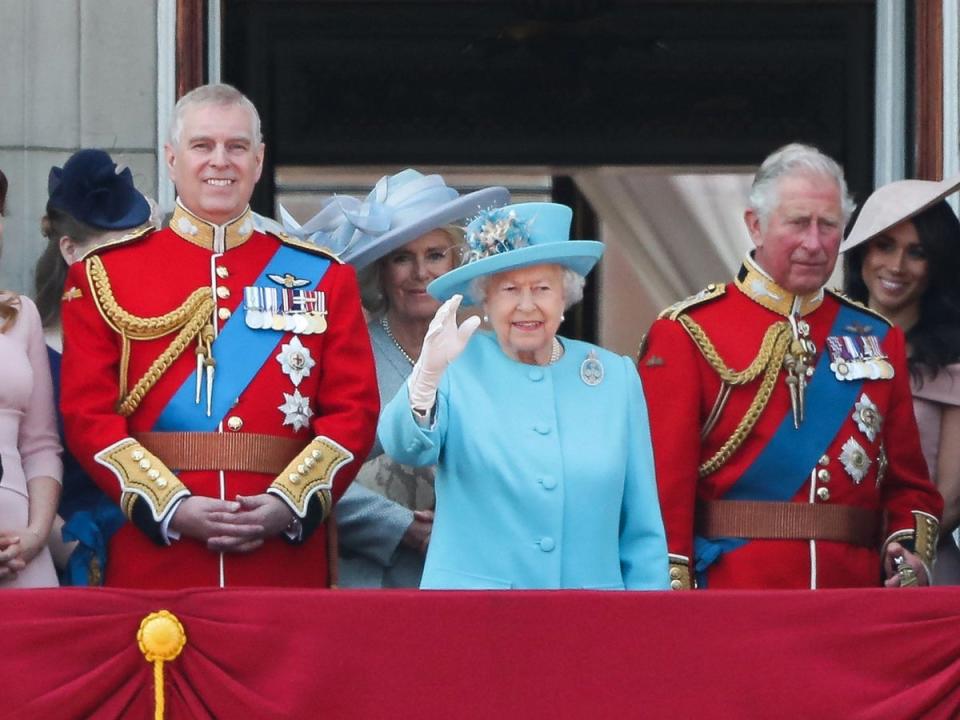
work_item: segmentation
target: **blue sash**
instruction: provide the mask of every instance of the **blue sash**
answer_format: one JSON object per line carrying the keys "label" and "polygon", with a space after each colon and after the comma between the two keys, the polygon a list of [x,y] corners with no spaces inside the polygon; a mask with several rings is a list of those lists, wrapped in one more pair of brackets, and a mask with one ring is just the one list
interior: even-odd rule
{"label": "blue sash", "polygon": [[[152,429],[156,431],[214,431],[246,388],[271,356],[284,335],[285,331],[251,329],[245,323],[244,313],[235,312],[226,323],[212,345],[216,365],[211,416],[207,417],[205,395],[199,404],[195,403],[196,381],[194,373],[190,374],[165,407]],[[294,268],[297,275],[312,280],[311,289],[318,286],[330,264],[326,258],[283,245],[272,257],[254,282],[254,286],[271,286],[275,284],[267,278],[269,274],[282,275]]]}
{"label": "blue sash", "polygon": [[[807,387],[805,402],[807,408],[816,409],[816,418],[806,418],[799,429],[794,429],[792,413],[787,414],[774,435],[760,454],[721,499],[727,500],[789,501],[809,478],[810,469],[814,467],[851,414],[861,392],[863,381],[838,381],[829,367],[831,360],[828,350],[824,347],[810,383]],[[748,540],[741,538],[718,538],[710,539],[695,535],[694,544],[698,582],[707,568],[723,554],[747,544]],[[862,312],[842,304],[828,336],[843,336],[845,327],[863,319]],[[875,336],[882,342],[889,328],[884,323]],[[798,475],[788,475],[783,472],[785,467]]]}

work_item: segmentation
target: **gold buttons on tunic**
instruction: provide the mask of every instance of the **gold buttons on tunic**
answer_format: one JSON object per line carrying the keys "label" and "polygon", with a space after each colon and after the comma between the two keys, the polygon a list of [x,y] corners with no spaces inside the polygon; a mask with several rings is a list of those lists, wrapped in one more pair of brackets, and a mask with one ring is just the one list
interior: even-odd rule
{"label": "gold buttons on tunic", "polygon": [[820,457],[819,461],[819,465],[824,466],[825,466],[829,465],[830,459],[828,455],[824,455]]}
{"label": "gold buttons on tunic", "polygon": [[228,320],[231,316],[231,311],[227,308],[219,308],[217,313],[219,319],[224,321]]}
{"label": "gold buttons on tunic", "polygon": [[218,266],[215,271],[218,278],[224,279],[229,276],[229,272],[227,268],[222,266]]}
{"label": "gold buttons on tunic", "polygon": [[680,590],[683,586],[681,580],[675,579],[670,582],[670,588],[673,590]]}
{"label": "gold buttons on tunic", "polygon": [[829,471],[825,469],[822,469],[817,472],[817,479],[822,482],[825,483],[829,482],[831,478],[831,475]]}
{"label": "gold buttons on tunic", "polygon": [[669,570],[669,575],[671,579],[679,579],[681,576],[681,572],[679,568],[674,567]]}
{"label": "gold buttons on tunic", "polygon": [[243,420],[239,417],[234,415],[229,417],[227,421],[227,426],[229,430],[236,432],[242,428],[243,424]]}
{"label": "gold buttons on tunic", "polygon": [[824,487],[821,487],[816,490],[816,495],[821,501],[825,501],[829,500],[830,496],[830,492],[828,488]]}
{"label": "gold buttons on tunic", "polygon": [[216,290],[217,296],[222,299],[226,299],[230,297],[231,294],[229,288],[222,286],[218,286]]}

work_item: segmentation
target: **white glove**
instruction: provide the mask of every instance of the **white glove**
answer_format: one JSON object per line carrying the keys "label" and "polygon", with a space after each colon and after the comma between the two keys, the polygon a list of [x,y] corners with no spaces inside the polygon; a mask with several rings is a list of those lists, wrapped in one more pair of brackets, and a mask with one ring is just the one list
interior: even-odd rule
{"label": "white glove", "polygon": [[461,326],[457,326],[456,314],[462,300],[462,295],[456,294],[440,306],[430,324],[424,339],[420,355],[408,379],[408,389],[411,408],[420,415],[425,416],[431,411],[435,403],[437,389],[441,378],[448,365],[462,352],[472,335],[480,324],[480,318],[473,316],[465,320]]}

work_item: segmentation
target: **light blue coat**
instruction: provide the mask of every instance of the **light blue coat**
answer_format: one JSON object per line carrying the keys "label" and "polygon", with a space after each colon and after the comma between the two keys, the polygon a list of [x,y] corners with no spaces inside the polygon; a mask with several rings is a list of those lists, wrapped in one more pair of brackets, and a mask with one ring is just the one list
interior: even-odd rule
{"label": "light blue coat", "polygon": [[[668,558],[656,487],[646,407],[639,377],[630,360],[586,343],[561,338],[566,353],[550,366],[527,365],[506,358],[492,334],[478,333],[442,376],[432,427],[422,428],[411,413],[406,383],[382,412],[378,434],[386,454],[408,465],[438,465],[436,483],[437,509],[421,588],[484,589],[531,588],[668,589]],[[592,349],[606,373],[600,385],[588,386],[581,377],[581,365]]]}

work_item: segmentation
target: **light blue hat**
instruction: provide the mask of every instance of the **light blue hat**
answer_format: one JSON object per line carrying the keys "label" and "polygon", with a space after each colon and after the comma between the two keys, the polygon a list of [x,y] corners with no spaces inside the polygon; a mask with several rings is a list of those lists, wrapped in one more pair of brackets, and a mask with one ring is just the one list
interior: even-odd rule
{"label": "light blue hat", "polygon": [[485,188],[462,196],[453,188],[448,186],[440,175],[424,175],[414,169],[405,169],[399,173],[381,178],[363,201],[349,195],[337,195],[328,200],[320,211],[301,227],[281,205],[280,213],[284,229],[287,233],[326,247],[359,270],[394,250],[430,231],[510,201],[509,191],[502,187]]}
{"label": "light blue hat", "polygon": [[495,274],[516,268],[541,264],[559,264],[585,276],[591,271],[603,253],[604,246],[601,242],[585,240],[569,240],[572,210],[565,205],[553,203],[521,203],[483,211],[469,223],[466,230],[467,252],[462,265],[432,281],[426,291],[443,302],[456,294],[463,294],[466,304],[475,304],[479,301],[470,294],[470,284],[476,278]]}

